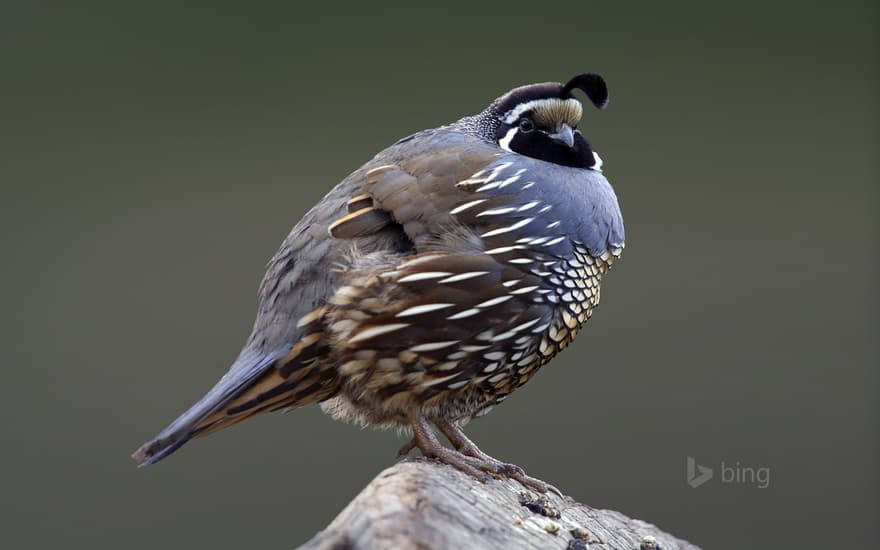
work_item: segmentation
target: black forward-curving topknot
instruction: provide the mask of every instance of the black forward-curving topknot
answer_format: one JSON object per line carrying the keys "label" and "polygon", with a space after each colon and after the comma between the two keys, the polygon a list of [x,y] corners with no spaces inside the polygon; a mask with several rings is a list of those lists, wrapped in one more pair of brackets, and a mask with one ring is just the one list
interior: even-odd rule
{"label": "black forward-curving topknot", "polygon": [[584,73],[571,78],[563,87],[561,93],[562,98],[570,97],[572,90],[576,88],[585,92],[587,96],[597,108],[602,109],[608,105],[609,99],[607,86],[604,80],[600,75],[593,73]]}

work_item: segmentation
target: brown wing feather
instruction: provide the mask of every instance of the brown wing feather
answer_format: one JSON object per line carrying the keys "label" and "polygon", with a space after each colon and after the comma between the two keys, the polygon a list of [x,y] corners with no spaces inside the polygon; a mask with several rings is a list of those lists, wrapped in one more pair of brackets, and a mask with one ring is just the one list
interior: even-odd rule
{"label": "brown wing feather", "polygon": [[458,183],[468,178],[496,159],[498,155],[497,148],[467,136],[446,136],[436,138],[439,142],[436,147],[425,146],[418,152],[371,169],[366,172],[363,185],[354,191],[348,203],[348,212],[338,218],[331,226],[331,236],[344,239],[363,236],[380,231],[393,222],[400,226],[415,246],[414,253],[422,252],[434,240],[459,224],[450,211],[468,195],[467,190],[457,187]]}
{"label": "brown wing feather", "polygon": [[330,235],[336,238],[351,238],[375,234],[393,221],[387,211],[381,209],[374,206],[370,206],[348,214],[340,218],[330,225],[329,229]]}

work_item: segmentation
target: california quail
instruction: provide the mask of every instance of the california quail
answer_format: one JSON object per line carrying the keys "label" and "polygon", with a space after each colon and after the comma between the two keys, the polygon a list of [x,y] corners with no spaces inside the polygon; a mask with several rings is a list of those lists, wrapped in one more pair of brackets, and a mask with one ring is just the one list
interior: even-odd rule
{"label": "california quail", "polygon": [[[288,410],[315,402],[335,418],[378,427],[410,428],[414,436],[403,452],[414,448],[482,479],[489,473],[511,477],[543,492],[547,485],[483,453],[462,432],[460,426],[500,402],[571,342],[599,302],[599,281],[624,247],[624,230],[616,196],[601,171],[601,160],[578,128],[583,108],[571,92],[580,88],[598,109],[607,105],[607,88],[602,77],[587,72],[565,83],[544,83],[515,88],[494,101],[482,113],[401,139],[339,183],[297,223],[270,263],[259,291],[259,308],[252,334],[230,370],[201,400],[132,455],[140,464],[155,464],[187,442],[265,411]],[[456,448],[443,447],[431,429],[433,423]]]}

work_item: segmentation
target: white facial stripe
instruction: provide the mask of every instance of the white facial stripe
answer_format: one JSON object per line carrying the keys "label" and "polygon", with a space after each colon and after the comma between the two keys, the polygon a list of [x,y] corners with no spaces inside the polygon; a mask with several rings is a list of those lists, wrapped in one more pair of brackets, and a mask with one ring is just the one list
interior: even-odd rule
{"label": "white facial stripe", "polygon": [[500,147],[506,151],[513,152],[510,146],[512,140],[518,131],[518,127],[514,127],[510,129],[505,135],[499,142]]}
{"label": "white facial stripe", "polygon": [[548,100],[542,99],[538,100],[534,100],[518,105],[504,118],[504,122],[508,124],[512,124],[525,112],[533,109],[538,105],[546,102]]}

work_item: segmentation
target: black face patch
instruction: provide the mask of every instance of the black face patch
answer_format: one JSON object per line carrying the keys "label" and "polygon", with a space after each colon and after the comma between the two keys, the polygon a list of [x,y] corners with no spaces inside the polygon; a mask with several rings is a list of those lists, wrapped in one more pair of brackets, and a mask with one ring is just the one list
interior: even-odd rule
{"label": "black face patch", "polygon": [[[596,161],[591,146],[578,129],[574,131],[574,142],[572,147],[551,138],[547,130],[535,127],[534,123],[528,124],[528,118],[522,118],[512,124],[501,123],[496,130],[496,142],[519,154],[551,163],[578,168],[590,168],[594,166]],[[511,138],[507,141],[509,132],[516,130]]]}

